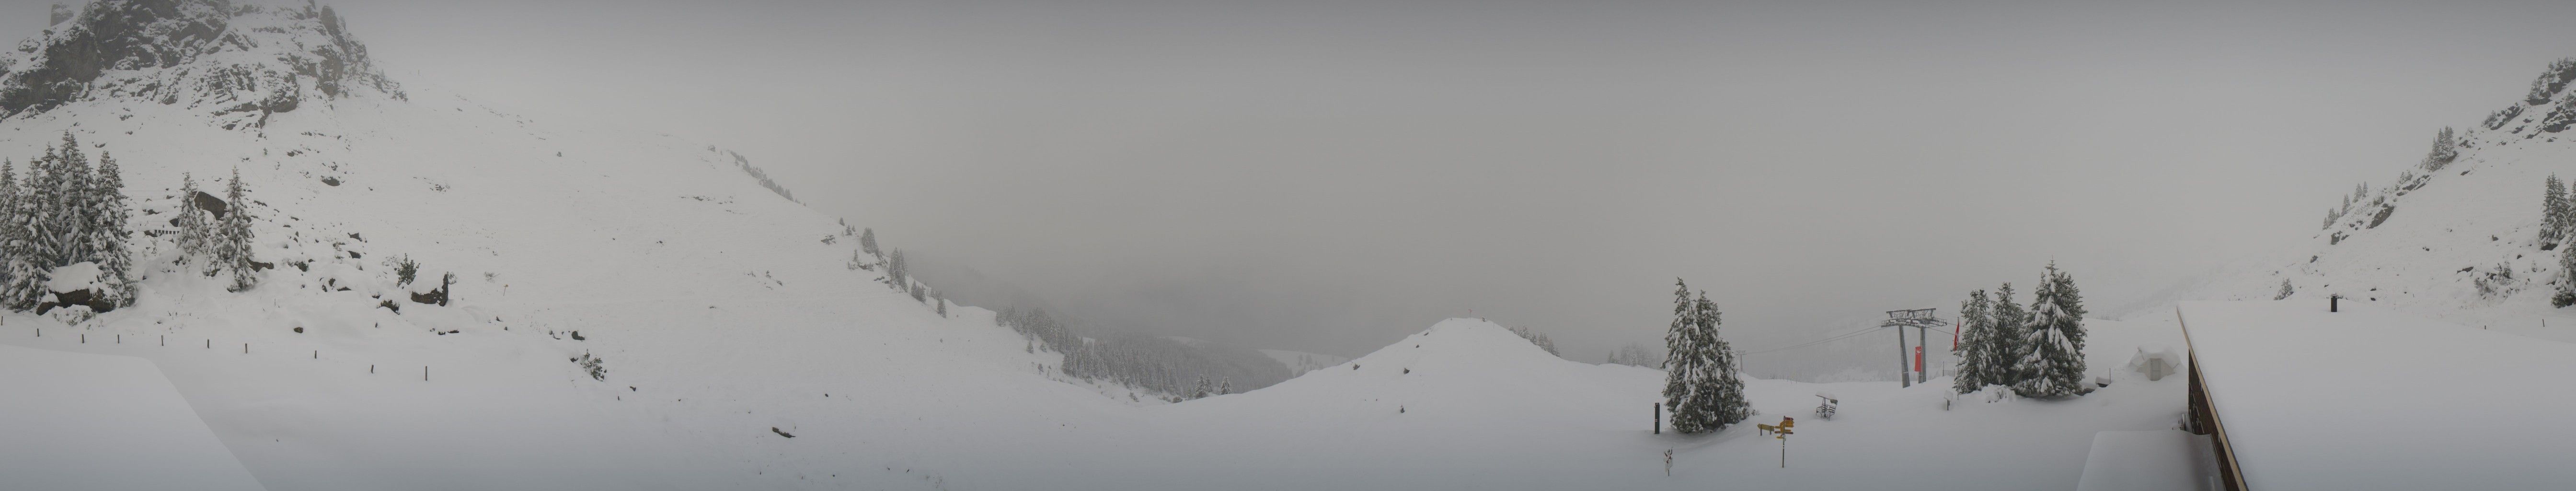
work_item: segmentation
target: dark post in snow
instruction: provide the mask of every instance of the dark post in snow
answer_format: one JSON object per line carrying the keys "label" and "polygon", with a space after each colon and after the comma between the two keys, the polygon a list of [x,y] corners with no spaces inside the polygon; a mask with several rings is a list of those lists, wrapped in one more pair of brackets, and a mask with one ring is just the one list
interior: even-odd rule
{"label": "dark post in snow", "polygon": [[1660,434],[1660,429],[1662,417],[1662,403],[1655,403],[1653,409],[1653,422],[1654,434]]}
{"label": "dark post in snow", "polygon": [[1902,387],[1910,387],[1913,378],[1908,375],[1907,351],[1906,342],[1901,327],[1894,329],[1899,338],[1898,345],[1900,349],[1899,380]]}
{"label": "dark post in snow", "polygon": [[2343,297],[2339,294],[2330,295],[2330,305],[2329,312],[2339,312],[2339,300]]}
{"label": "dark post in snow", "polygon": [[[1909,387],[1921,376],[1928,382],[1928,376],[1922,368],[1921,361],[1924,340],[1918,340],[1917,345],[1911,349],[1914,358],[1912,366],[1908,366],[1909,362],[1903,327],[1918,327],[1919,338],[1928,338],[1928,327],[1947,323],[1934,315],[1936,309],[1911,309],[1887,311],[1889,318],[1881,324],[1882,328],[1895,328],[1899,338],[1900,365],[1898,373],[1901,387]],[[1914,372],[1912,376],[1907,375],[1909,371]]]}
{"label": "dark post in snow", "polygon": [[1928,374],[1926,370],[1926,340],[1928,340],[1928,326],[1921,324],[1917,324],[1918,332],[1914,354],[1914,363],[1913,368],[1916,374],[1916,383],[1928,382]]}

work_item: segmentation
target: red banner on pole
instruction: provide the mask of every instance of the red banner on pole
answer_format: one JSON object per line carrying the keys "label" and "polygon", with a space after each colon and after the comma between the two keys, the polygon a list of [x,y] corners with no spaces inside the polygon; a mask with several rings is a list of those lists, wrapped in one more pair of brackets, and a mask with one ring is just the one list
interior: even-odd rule
{"label": "red banner on pole", "polygon": [[1914,349],[1915,360],[1914,361],[1914,371],[1920,373],[1924,371],[1924,352],[1923,347],[1918,345]]}

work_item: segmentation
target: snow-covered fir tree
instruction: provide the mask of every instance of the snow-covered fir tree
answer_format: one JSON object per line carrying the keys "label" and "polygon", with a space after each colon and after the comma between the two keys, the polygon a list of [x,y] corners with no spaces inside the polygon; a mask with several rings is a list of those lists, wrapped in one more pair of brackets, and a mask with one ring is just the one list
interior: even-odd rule
{"label": "snow-covered fir tree", "polygon": [[138,288],[132,275],[133,259],[128,244],[132,234],[127,228],[130,216],[122,189],[121,169],[109,153],[103,151],[89,193],[92,223],[87,235],[100,270],[100,281],[106,288],[98,293],[101,299],[117,307],[131,306]]}
{"label": "snow-covered fir tree", "polygon": [[2567,231],[2565,227],[2570,221],[2568,214],[2572,211],[2561,180],[2554,174],[2550,174],[2544,180],[2543,221],[2537,239],[2546,247],[2556,244],[2563,239]]}
{"label": "snow-covered fir tree", "polygon": [[879,248],[874,234],[872,228],[863,229],[860,239],[861,251],[872,256],[882,259],[884,254]]}
{"label": "snow-covered fir tree", "polygon": [[1721,314],[1703,292],[1697,300],[1692,299],[1686,284],[1677,279],[1674,318],[1668,329],[1666,340],[1669,357],[1666,363],[1667,384],[1664,390],[1665,404],[1675,430],[1686,434],[1715,431],[1742,420],[1750,415],[1732,350],[1717,334]]}
{"label": "snow-covered fir tree", "polygon": [[[23,212],[24,192],[16,175],[14,162],[0,161],[0,307],[17,308],[22,305],[32,306],[34,302],[27,300],[26,286],[21,280],[36,273],[25,229],[28,223]],[[34,161],[30,161],[30,169],[32,173]]]}
{"label": "snow-covered fir tree", "polygon": [[888,252],[886,273],[893,287],[899,290],[910,291],[908,272],[908,264],[904,253],[901,249],[897,248]]}
{"label": "snow-covered fir tree", "polygon": [[2554,307],[2564,308],[2576,304],[2576,247],[2567,247],[2559,250],[2560,257],[2558,263],[2559,273],[2556,290],[2551,301]]}
{"label": "snow-covered fir tree", "polygon": [[2445,127],[2439,131],[2430,151],[2421,163],[2426,170],[2439,170],[2454,161],[2458,156],[2453,128]]}
{"label": "snow-covered fir tree", "polygon": [[1989,338],[1986,346],[1988,358],[1984,365],[1987,369],[1985,384],[2011,386],[2023,380],[2023,372],[2017,367],[2027,351],[2025,343],[2029,330],[2030,318],[2026,310],[2015,301],[2013,286],[2008,282],[2001,285],[1995,292],[1991,301]]}
{"label": "snow-covered fir tree", "polygon": [[1963,302],[1960,309],[1960,338],[1953,389],[1960,393],[1975,392],[1990,384],[1994,369],[1990,364],[1994,359],[1994,324],[1992,318],[1992,305],[1985,290],[1971,291],[1968,299]]}
{"label": "snow-covered fir tree", "polygon": [[2570,182],[2562,180],[2563,190],[2559,193],[2562,198],[2557,203],[2559,210],[2557,214],[2557,221],[2546,223],[2544,227],[2551,227],[2556,229],[2561,240],[2576,238],[2576,182]]}
{"label": "snow-covered fir tree", "polygon": [[[178,263],[185,264],[194,259],[212,257],[211,243],[212,225],[207,215],[208,211],[201,208],[195,198],[200,192],[191,174],[183,173],[182,185],[178,195],[177,216],[174,223],[177,229]],[[214,266],[209,258],[209,269]]]}
{"label": "snow-covered fir tree", "polygon": [[2285,300],[2292,296],[2295,292],[2293,285],[2290,279],[2284,278],[2274,300]]}
{"label": "snow-covered fir tree", "polygon": [[215,232],[215,262],[230,271],[232,277],[228,291],[246,291],[256,286],[257,280],[253,266],[255,250],[252,244],[254,239],[248,203],[245,199],[246,187],[239,174],[238,168],[234,168],[232,177],[227,186],[225,200],[229,205],[228,211],[221,220]]}
{"label": "snow-covered fir tree", "polygon": [[63,136],[64,145],[51,167],[51,209],[45,214],[53,229],[48,238],[48,246],[52,251],[47,259],[47,266],[56,268],[90,260],[97,252],[89,239],[89,230],[96,221],[91,194],[93,190],[90,164],[74,136],[68,133]]}
{"label": "snow-covered fir tree", "polygon": [[2024,344],[2029,350],[2023,355],[2019,368],[2024,377],[2012,385],[2016,394],[2026,397],[2061,397],[2078,395],[2087,392],[2085,360],[2082,353],[2084,334],[2080,308],[2072,299],[2071,278],[2061,272],[2051,263],[2041,282],[2034,292],[2031,310],[2032,322]]}
{"label": "snow-covered fir tree", "polygon": [[[2079,322],[2090,312],[2083,306],[2080,289],[2075,285],[2070,273],[2056,267],[2052,260],[2047,267],[2046,278],[2052,283],[2055,295],[2055,303]],[[2084,342],[2080,332],[2075,339],[2076,347],[2081,348]]]}
{"label": "snow-covered fir tree", "polygon": [[1701,330],[1706,338],[1714,362],[1710,366],[1718,370],[1714,383],[1716,390],[1716,427],[1720,428],[1748,419],[1752,412],[1744,391],[1744,385],[1740,373],[1740,363],[1730,343],[1723,339],[1720,332],[1721,318],[1718,308],[1702,290],[1694,306],[1700,313]]}

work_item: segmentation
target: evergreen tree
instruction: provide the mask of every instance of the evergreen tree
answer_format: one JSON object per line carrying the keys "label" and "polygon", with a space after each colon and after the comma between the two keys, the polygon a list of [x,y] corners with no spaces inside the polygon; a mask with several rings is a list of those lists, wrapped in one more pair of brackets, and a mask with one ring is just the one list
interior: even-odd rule
{"label": "evergreen tree", "polygon": [[1720,318],[1717,308],[1702,294],[1698,300],[1693,300],[1685,283],[1677,279],[1674,318],[1668,329],[1666,340],[1669,357],[1666,363],[1667,381],[1664,393],[1674,428],[1683,433],[1698,433],[1718,430],[1744,419],[1750,415],[1732,350],[1716,333]]}
{"label": "evergreen tree", "polygon": [[[195,196],[200,193],[191,175],[183,172],[183,179],[178,198],[178,210],[176,220],[178,248],[180,252],[177,262],[183,265],[195,258],[211,257],[210,225],[206,210],[200,208]],[[213,268],[211,259],[207,267]]]}
{"label": "evergreen tree", "polygon": [[[2055,267],[2053,259],[2047,266],[2045,276],[2054,288],[2056,304],[2079,322],[2090,312],[2083,307],[2080,290],[2075,284],[2070,273]],[[2081,332],[2075,335],[2075,345],[2080,349],[2084,344]]]}
{"label": "evergreen tree", "polygon": [[2086,369],[2082,351],[2084,334],[2080,310],[2070,298],[2066,287],[2071,284],[2071,279],[2056,269],[2052,263],[2035,291],[2031,312],[2033,320],[2024,344],[2030,349],[2021,358],[2019,369],[2024,378],[2013,385],[2015,393],[2027,397],[2061,397],[2079,395],[2089,391],[2086,387]]}
{"label": "evergreen tree", "polygon": [[2576,304],[2576,247],[2567,247],[2558,251],[2560,255],[2558,266],[2560,271],[2556,291],[2552,298],[2552,306],[2562,308]]}
{"label": "evergreen tree", "polygon": [[2567,188],[2560,193],[2562,199],[2557,202],[2559,209],[2557,222],[2549,223],[2544,226],[2556,229],[2559,237],[2562,241],[2572,238],[2576,238],[2576,182],[2561,181]]}
{"label": "evergreen tree", "polygon": [[1968,299],[1962,302],[1960,313],[1960,340],[1953,389],[1960,393],[1972,393],[1985,387],[1993,377],[1988,375],[1994,371],[1988,363],[1996,357],[1992,354],[1994,325],[1991,315],[1992,306],[1984,290],[1971,291]]}
{"label": "evergreen tree", "polygon": [[1991,303],[1989,336],[1986,343],[1987,357],[1983,365],[1986,369],[1984,384],[2011,386],[2018,384],[2024,378],[2018,362],[2028,352],[2025,343],[2031,317],[2013,298],[2014,291],[2008,282],[1999,286]]}
{"label": "evergreen tree", "polygon": [[2453,129],[2448,126],[2439,131],[2431,149],[2422,162],[2423,167],[2429,170],[2439,170],[2455,160],[2457,156],[2456,143]]}
{"label": "evergreen tree", "polygon": [[2562,186],[2562,180],[2552,173],[2544,181],[2543,219],[2538,238],[2543,245],[2555,244],[2562,240],[2567,232],[2565,225],[2570,222],[2568,214],[2571,210],[2566,192]]}
{"label": "evergreen tree", "polygon": [[908,274],[908,264],[903,251],[898,248],[892,250],[888,253],[887,268],[888,279],[892,281],[891,285],[898,290],[909,290],[910,286]]}
{"label": "evergreen tree", "polygon": [[1674,305],[1674,319],[1669,323],[1666,339],[1668,358],[1666,363],[1667,383],[1663,391],[1666,409],[1670,413],[1675,429],[1683,433],[1696,433],[1709,430],[1704,423],[1714,418],[1695,407],[1686,413],[1684,404],[1697,400],[1697,378],[1707,361],[1697,331],[1699,311],[1695,307],[1686,283],[1677,278]]}
{"label": "evergreen tree", "polygon": [[2292,283],[2290,279],[2284,278],[2274,300],[2284,300],[2292,296],[2295,291]]}
{"label": "evergreen tree", "polygon": [[232,280],[228,290],[238,292],[253,288],[257,282],[253,266],[255,252],[252,243],[254,236],[251,228],[248,202],[245,198],[246,188],[236,167],[227,188],[225,200],[231,205],[216,230],[216,262],[232,272]]}
{"label": "evergreen tree", "polygon": [[19,292],[15,281],[32,265],[25,260],[23,228],[24,221],[18,207],[23,193],[16,175],[14,161],[0,158],[0,307],[13,307],[18,305]]}
{"label": "evergreen tree", "polygon": [[1715,428],[1721,428],[1748,419],[1752,412],[1744,391],[1737,354],[1730,344],[1722,338],[1719,328],[1721,317],[1719,310],[1702,290],[1695,306],[1699,312],[1700,329],[1707,339],[1717,373],[1714,379],[1716,411]]}
{"label": "evergreen tree", "polygon": [[128,245],[131,234],[128,227],[130,216],[122,189],[121,169],[110,154],[102,152],[89,196],[93,204],[93,223],[88,234],[100,268],[100,282],[106,285],[105,291],[97,292],[103,299],[118,307],[130,306],[138,289],[132,274],[132,255]]}
{"label": "evergreen tree", "polygon": [[872,228],[865,229],[860,237],[861,250],[868,254],[882,259],[884,254],[879,248],[874,234]]}
{"label": "evergreen tree", "polygon": [[[66,188],[62,160],[63,153],[57,148],[49,146],[44,156],[31,164],[27,182],[26,200],[29,206],[24,211],[28,224],[26,234],[31,246],[31,258],[37,268],[49,270],[67,263],[60,262],[68,255],[65,224],[61,218],[65,215],[63,193]],[[45,292],[38,291],[35,296],[41,298]]]}
{"label": "evergreen tree", "polygon": [[46,155],[30,161],[27,178],[23,181],[11,176],[4,176],[9,189],[5,213],[0,213],[0,224],[5,224],[5,230],[0,230],[0,259],[6,259],[6,285],[0,285],[0,303],[5,303],[7,308],[22,311],[32,309],[45,298],[51,268],[42,266],[37,243],[37,228],[40,222],[35,217],[37,199],[33,196],[34,186],[44,162],[53,153],[49,150]]}

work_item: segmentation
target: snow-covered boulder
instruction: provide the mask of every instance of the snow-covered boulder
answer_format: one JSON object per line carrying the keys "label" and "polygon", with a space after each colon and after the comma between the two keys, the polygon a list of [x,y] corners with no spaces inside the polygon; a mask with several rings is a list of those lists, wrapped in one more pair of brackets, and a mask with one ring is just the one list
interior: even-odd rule
{"label": "snow-covered boulder", "polygon": [[46,301],[38,305],[36,312],[42,315],[58,307],[81,306],[92,312],[105,312],[115,309],[114,303],[101,299],[97,293],[103,291],[105,284],[100,279],[102,270],[95,262],[82,262],[57,268],[50,272],[47,288],[51,294]]}

